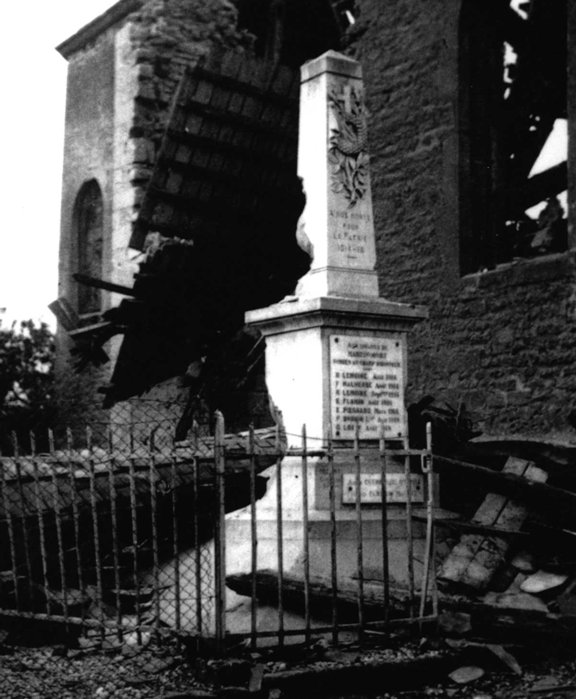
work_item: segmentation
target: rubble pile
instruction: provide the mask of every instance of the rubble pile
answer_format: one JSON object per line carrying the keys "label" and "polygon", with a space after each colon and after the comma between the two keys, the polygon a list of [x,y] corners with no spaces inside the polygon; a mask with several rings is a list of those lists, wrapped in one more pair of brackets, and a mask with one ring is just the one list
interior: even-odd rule
{"label": "rubble pile", "polygon": [[437,405],[432,399],[424,399],[410,411],[417,435],[419,421],[432,420],[435,434],[434,465],[440,476],[440,506],[435,519],[438,535],[438,584],[440,592],[441,629],[444,634],[470,638],[526,641],[547,636],[551,638],[573,638],[576,634],[576,557],[573,552],[576,541],[576,446],[526,439],[488,439],[475,432],[465,411]]}

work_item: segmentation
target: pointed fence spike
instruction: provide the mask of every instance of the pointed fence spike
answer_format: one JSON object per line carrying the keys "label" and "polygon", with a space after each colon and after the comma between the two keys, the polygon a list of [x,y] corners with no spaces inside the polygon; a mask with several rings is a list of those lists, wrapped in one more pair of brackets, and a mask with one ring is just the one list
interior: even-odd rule
{"label": "pointed fence spike", "polygon": [[29,433],[30,448],[30,452],[32,456],[36,456],[36,437],[35,433],[31,430]]}
{"label": "pointed fence spike", "polygon": [[17,435],[15,431],[11,431],[11,438],[14,455],[15,458],[18,458],[20,454],[20,446],[19,444]]}
{"label": "pointed fence spike", "polygon": [[71,452],[73,449],[73,436],[72,431],[70,427],[66,427],[66,446],[68,451]]}

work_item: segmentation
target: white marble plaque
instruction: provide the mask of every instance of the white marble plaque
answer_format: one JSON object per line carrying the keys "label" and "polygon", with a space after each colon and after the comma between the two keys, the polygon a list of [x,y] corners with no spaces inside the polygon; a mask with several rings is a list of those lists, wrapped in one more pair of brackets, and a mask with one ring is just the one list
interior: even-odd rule
{"label": "white marble plaque", "polygon": [[[381,482],[381,474],[373,473],[360,473],[360,503],[382,503]],[[404,474],[386,474],[386,491],[388,503],[407,502],[406,479]],[[356,504],[356,474],[343,474],[343,504]],[[417,474],[411,474],[411,503],[424,503],[423,477]]]}
{"label": "white marble plaque", "polygon": [[358,424],[360,439],[379,439],[384,425],[386,438],[400,437],[406,435],[406,421],[404,407],[404,373],[402,340],[397,337],[384,338],[342,335],[331,335],[330,340],[330,391],[331,421],[334,439],[353,439]]}

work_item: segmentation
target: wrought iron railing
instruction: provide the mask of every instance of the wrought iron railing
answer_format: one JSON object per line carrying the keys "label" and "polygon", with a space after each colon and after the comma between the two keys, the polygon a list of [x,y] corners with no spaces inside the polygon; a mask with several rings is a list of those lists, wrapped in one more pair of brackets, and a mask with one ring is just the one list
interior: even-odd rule
{"label": "wrought iron railing", "polygon": [[[0,458],[0,615],[50,620],[81,628],[95,646],[112,647],[130,637],[138,644],[167,633],[214,639],[222,646],[230,639],[247,638],[255,648],[264,637],[282,645],[295,636],[308,641],[315,635],[329,633],[336,643],[343,631],[363,634],[375,629],[384,630],[400,623],[421,624],[437,616],[434,556],[434,503],[436,483],[433,471],[430,432],[426,450],[411,450],[402,442],[362,442],[357,438],[341,447],[329,434],[317,440],[302,431],[297,448],[290,447],[280,429],[248,431],[239,435],[225,435],[224,418],[217,413],[214,438],[195,437],[167,448],[164,440],[157,445],[153,428],[143,444],[129,438],[118,448],[118,424],[111,428],[107,447],[95,446],[89,428],[80,443],[69,431],[63,444],[57,444],[50,433],[46,453],[36,453],[33,435],[25,455],[14,438],[12,456]],[[233,590],[243,595],[232,604]]]}

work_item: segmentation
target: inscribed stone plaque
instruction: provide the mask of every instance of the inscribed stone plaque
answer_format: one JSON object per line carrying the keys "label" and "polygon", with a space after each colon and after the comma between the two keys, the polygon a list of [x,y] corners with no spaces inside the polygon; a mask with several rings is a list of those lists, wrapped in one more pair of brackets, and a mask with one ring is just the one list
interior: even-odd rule
{"label": "inscribed stone plaque", "polygon": [[369,269],[373,269],[373,261],[370,254],[369,240],[372,224],[371,214],[360,210],[352,211],[340,208],[333,204],[329,210],[330,248],[331,252],[330,259],[331,264],[346,267]]}
{"label": "inscribed stone plaque", "polygon": [[360,439],[379,439],[383,425],[386,437],[400,437],[406,434],[405,414],[403,401],[404,387],[403,347],[400,339],[342,335],[331,335],[330,340],[330,387],[331,421],[334,439],[353,439],[358,424]]}
{"label": "inscribed stone plaque", "polygon": [[[381,474],[375,473],[360,473],[360,503],[382,503],[381,482]],[[398,474],[386,474],[386,491],[388,503],[407,502],[406,481],[406,475]],[[343,504],[356,504],[356,474],[343,474]],[[424,503],[423,477],[417,474],[411,474],[411,503]]]}

